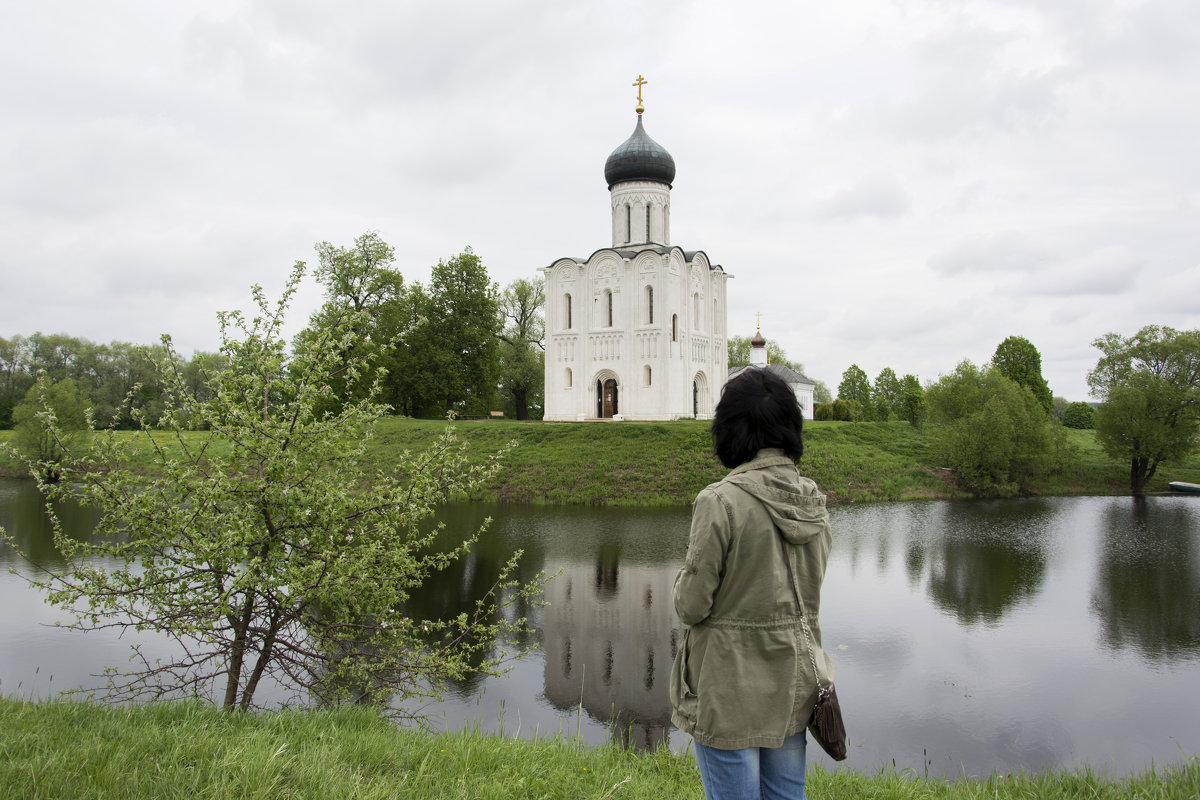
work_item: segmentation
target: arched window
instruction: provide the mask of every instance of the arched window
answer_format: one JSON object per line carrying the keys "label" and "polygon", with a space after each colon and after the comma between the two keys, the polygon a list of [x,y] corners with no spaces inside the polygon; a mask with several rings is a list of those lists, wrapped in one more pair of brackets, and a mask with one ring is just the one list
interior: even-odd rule
{"label": "arched window", "polygon": [[565,385],[567,388],[571,388],[573,384],[573,374],[571,368],[567,367],[565,371]]}
{"label": "arched window", "polygon": [[653,286],[646,286],[646,293],[647,319],[647,324],[653,324],[654,320],[653,290]]}
{"label": "arched window", "polygon": [[613,298],[611,290],[605,290],[606,320],[605,325],[608,327],[613,327]]}
{"label": "arched window", "polygon": [[651,205],[647,202],[645,217],[646,231],[646,235],[645,239],[646,243],[651,242]]}
{"label": "arched window", "polygon": [[677,341],[677,314],[673,314],[671,322],[671,339],[673,342]]}
{"label": "arched window", "polygon": [[644,382],[646,386],[650,386],[652,383],[652,369],[650,365],[645,365],[644,370]]}
{"label": "arched window", "polygon": [[625,219],[625,243],[632,243],[631,217],[631,205],[627,204],[625,208],[626,212]]}
{"label": "arched window", "polygon": [[572,296],[568,293],[564,295],[565,324],[565,328],[570,329],[573,327],[572,322]]}

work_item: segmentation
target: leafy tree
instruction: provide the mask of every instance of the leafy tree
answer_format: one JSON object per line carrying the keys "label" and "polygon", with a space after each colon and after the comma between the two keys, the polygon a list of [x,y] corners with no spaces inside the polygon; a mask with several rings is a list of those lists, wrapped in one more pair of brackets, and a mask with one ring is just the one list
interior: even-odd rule
{"label": "leafy tree", "polygon": [[13,415],[17,446],[34,473],[49,482],[57,482],[62,475],[62,464],[79,444],[88,426],[87,419],[89,407],[85,399],[79,393],[73,380],[67,377],[53,384],[43,373],[28,391],[22,403],[15,407]]}
{"label": "leafy tree", "polygon": [[380,238],[377,232],[367,232],[355,239],[352,248],[339,248],[324,240],[316,245],[320,265],[314,270],[314,278],[325,287],[327,304],[366,314],[358,318],[360,326],[367,327],[372,323],[374,314],[382,307],[398,298],[403,288],[403,279],[399,271],[391,267],[395,260],[394,249]]}
{"label": "leafy tree", "polygon": [[814,391],[814,402],[820,404],[827,404],[833,402],[833,396],[828,386],[823,382],[819,380],[815,380]]}
{"label": "leafy tree", "polygon": [[1185,457],[1197,446],[1197,435],[1200,424],[1200,330],[1182,331],[1152,325],[1127,338],[1111,332],[1092,342],[1103,354],[1087,378],[1093,394],[1104,401],[1096,411],[1095,424],[1098,439],[1109,456],[1130,459],[1130,486],[1133,494],[1141,494],[1161,463]]}
{"label": "leafy tree", "polygon": [[1063,397],[1057,395],[1053,397],[1052,404],[1052,415],[1057,419],[1061,421],[1067,408],[1071,403],[1070,401]]}
{"label": "leafy tree", "polygon": [[816,405],[814,412],[813,419],[819,421],[829,421],[834,419],[833,408],[833,402],[823,402]]}
{"label": "leafy tree", "polygon": [[[304,272],[298,263],[281,300],[272,305],[255,286],[256,314],[249,320],[239,312],[220,313],[223,367],[211,375],[208,398],[200,398],[181,380],[176,357],[158,363],[166,392],[165,435],[146,426],[135,440],[99,432],[85,455],[64,458],[62,484],[40,484],[51,502],[70,497],[101,511],[94,541],[77,541],[56,525],[55,543],[66,559],[65,567],[32,580],[56,603],[76,612],[74,628],[155,631],[177,642],[171,655],[152,661],[136,648],[128,671],[109,671],[110,700],[212,694],[226,709],[256,707],[257,689],[270,680],[304,703],[333,704],[435,696],[441,683],[476,669],[491,673],[502,666],[491,645],[502,630],[523,629],[525,623],[497,607],[527,600],[538,585],[514,586],[515,557],[502,568],[485,601],[448,619],[422,619],[405,605],[411,591],[469,550],[479,533],[465,530],[448,552],[434,546],[440,527],[429,523],[434,506],[448,496],[468,494],[497,470],[497,456],[470,460],[450,429],[423,451],[398,453],[394,472],[373,472],[362,463],[364,444],[386,408],[369,396],[328,412],[323,405],[334,377],[369,374],[373,356],[352,347],[365,318],[357,311],[298,340],[291,352],[281,335],[285,311]],[[130,460],[139,449],[154,456],[153,468],[133,469]],[[197,438],[178,420],[200,421],[211,431]],[[46,417],[53,436],[64,435],[54,416]]]}
{"label": "leafy tree", "polygon": [[29,346],[28,340],[18,334],[10,339],[0,338],[0,428],[7,428],[11,426],[13,409],[23,398],[29,387],[33,384],[34,376],[27,370]]}
{"label": "leafy tree", "polygon": [[864,411],[872,407],[870,382],[865,372],[856,364],[853,364],[844,371],[838,390],[838,398],[856,401]]}
{"label": "leafy tree", "polygon": [[1075,402],[1069,404],[1062,413],[1061,421],[1065,427],[1076,429],[1092,429],[1094,425],[1095,409],[1089,404],[1085,402]]}
{"label": "leafy tree", "polygon": [[925,392],[916,376],[911,374],[906,374],[901,380],[901,400],[898,415],[900,419],[908,422],[915,427],[922,427],[928,413]]}
{"label": "leafy tree", "polygon": [[[751,337],[739,336],[732,336],[727,340],[728,360],[728,367],[745,366],[750,364]],[[789,367],[799,373],[803,374],[804,370],[802,362],[789,360],[785,350],[773,341],[767,341],[766,347],[768,363]]]}
{"label": "leafy tree", "polygon": [[993,367],[982,370],[964,360],[952,374],[944,376],[927,390],[926,395],[932,418],[941,424],[940,443],[943,456],[954,469],[963,486],[976,495],[1014,495],[1031,479],[1043,474],[1053,466],[1060,444],[1052,435],[1045,410],[1027,387],[1020,386]]}
{"label": "leafy tree", "polygon": [[886,367],[878,374],[871,392],[872,408],[878,421],[885,421],[899,417],[903,397],[901,381],[890,367]]}
{"label": "leafy tree", "polygon": [[[360,358],[368,354],[387,353],[396,347],[403,330],[398,324],[400,316],[394,307],[403,298],[404,284],[401,273],[392,267],[395,260],[394,250],[374,232],[368,232],[354,239],[354,245],[343,249],[323,240],[315,246],[320,262],[313,275],[325,290],[325,302],[313,316],[301,338],[320,336],[323,329],[336,328],[348,319],[354,320],[354,337],[347,342],[347,357]],[[325,399],[326,408],[335,409],[341,404],[365,397],[372,391],[379,369],[386,366],[386,360],[373,358],[369,371],[355,375],[352,381],[348,375],[332,376],[330,395]]]}
{"label": "leafy tree", "polygon": [[429,331],[433,348],[429,368],[436,377],[443,402],[443,413],[449,413],[457,405],[472,405],[477,413],[488,413],[499,375],[499,347],[500,319],[497,288],[490,281],[480,258],[468,247],[459,255],[434,267],[430,284]]}
{"label": "leafy tree", "polygon": [[426,289],[417,281],[406,287],[399,301],[386,308],[389,328],[404,332],[401,341],[380,359],[381,366],[386,369],[381,399],[389,403],[396,412],[413,417],[440,417],[445,415],[440,374],[431,367],[438,361],[441,346],[428,320],[432,310],[432,301]]}
{"label": "leafy tree", "polygon": [[540,410],[543,401],[545,352],[544,347],[545,326],[543,312],[545,301],[544,280],[539,278],[533,281],[518,279],[508,285],[501,296],[499,305],[503,329],[500,334],[500,385],[511,399],[516,420],[528,420],[531,401]]}
{"label": "leafy tree", "polygon": [[76,359],[77,354],[81,348],[79,340],[64,334],[46,334],[36,333],[29,337],[29,344],[31,348],[29,369],[32,374],[37,375],[45,374],[52,383],[56,383],[69,377],[73,377],[70,370]]}
{"label": "leafy tree", "polygon": [[1029,388],[1039,403],[1048,414],[1053,408],[1053,394],[1041,374],[1041,354],[1028,339],[1018,336],[1009,336],[997,347],[991,363],[1004,375],[1018,384]]}

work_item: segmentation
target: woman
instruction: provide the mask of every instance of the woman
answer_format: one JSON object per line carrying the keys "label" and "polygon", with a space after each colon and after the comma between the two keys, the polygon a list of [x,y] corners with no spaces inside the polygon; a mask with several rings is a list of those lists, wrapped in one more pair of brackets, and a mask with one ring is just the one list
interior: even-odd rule
{"label": "woman", "polygon": [[834,664],[824,653],[818,619],[820,591],[832,540],[824,498],[813,481],[800,476],[794,462],[802,455],[802,412],[786,382],[764,369],[750,369],[726,384],[713,418],[712,433],[717,457],[732,470],[723,480],[704,489],[695,500],[686,560],[674,584],[674,606],[686,629],[671,675],[672,723],[695,740],[695,755],[708,799],[805,798],[806,726],[816,700],[817,686],[832,683]]}

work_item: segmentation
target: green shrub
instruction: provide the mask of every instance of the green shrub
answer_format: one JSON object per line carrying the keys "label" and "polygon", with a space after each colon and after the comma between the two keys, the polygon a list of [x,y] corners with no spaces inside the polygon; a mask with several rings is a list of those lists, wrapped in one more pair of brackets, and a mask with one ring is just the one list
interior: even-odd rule
{"label": "green shrub", "polygon": [[1062,415],[1062,424],[1069,428],[1085,430],[1094,429],[1095,409],[1091,405],[1085,402],[1074,402],[1067,406]]}
{"label": "green shrub", "polygon": [[933,418],[942,424],[940,441],[943,456],[955,470],[965,488],[977,495],[1008,496],[1018,493],[1036,478],[1046,474],[1057,459],[1058,443],[1052,435],[1046,412],[1031,390],[1006,377],[993,367],[983,370],[964,360],[952,375],[944,376],[927,391],[927,399]]}
{"label": "green shrub", "polygon": [[859,422],[863,421],[865,414],[863,406],[858,400],[838,397],[833,403],[833,407],[832,412],[834,420],[841,421]]}
{"label": "green shrub", "polygon": [[45,479],[52,482],[58,479],[58,466],[78,441],[86,435],[88,404],[69,377],[54,384],[42,374],[13,411],[16,446],[22,454],[36,465]]}

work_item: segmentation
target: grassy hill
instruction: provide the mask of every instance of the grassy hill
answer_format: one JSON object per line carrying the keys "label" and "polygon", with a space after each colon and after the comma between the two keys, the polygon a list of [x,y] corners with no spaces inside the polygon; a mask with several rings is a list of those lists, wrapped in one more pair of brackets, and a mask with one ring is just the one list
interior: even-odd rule
{"label": "grassy hill", "polygon": [[[509,441],[517,441],[502,475],[489,487],[489,498],[505,502],[605,504],[612,505],[688,505],[700,489],[727,473],[712,453],[708,422],[689,421],[662,423],[520,423],[509,421],[457,422],[458,434],[481,452],[496,450]],[[950,470],[941,468],[932,429],[916,429],[904,422],[878,423],[806,422],[805,453],[799,465],[801,472],[815,480],[833,503],[967,497]],[[1035,495],[1120,494],[1128,490],[1128,464],[1110,459],[1102,452],[1092,431],[1067,430],[1071,451],[1067,467],[1030,489]],[[390,453],[427,442],[444,428],[444,423],[408,420],[386,420],[380,427],[369,455],[385,467]],[[1163,468],[1148,489],[1164,491],[1169,480],[1200,481],[1200,455],[1185,463]]]}
{"label": "grassy hill", "polygon": [[[512,440],[518,444],[506,460],[506,467],[481,498],[516,503],[627,505],[687,505],[706,484],[716,481],[727,472],[712,455],[708,423],[695,421],[655,423],[526,423],[484,420],[456,422],[457,434],[477,453],[495,452]],[[806,424],[805,453],[800,463],[801,472],[815,480],[833,503],[967,497],[949,469],[942,469],[932,428],[916,429],[904,422],[876,423],[812,422]],[[1070,451],[1065,468],[1028,489],[1041,495],[1116,494],[1128,492],[1128,465],[1105,456],[1091,431],[1067,430]],[[386,470],[398,451],[424,446],[445,429],[445,422],[390,418],[381,422],[367,452],[373,465]],[[1148,490],[1164,491],[1169,480],[1200,481],[1200,454],[1185,462],[1162,467]],[[0,472],[18,474],[18,464],[0,460]],[[0,430],[0,442],[12,434]]]}

